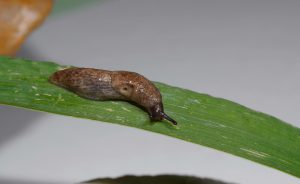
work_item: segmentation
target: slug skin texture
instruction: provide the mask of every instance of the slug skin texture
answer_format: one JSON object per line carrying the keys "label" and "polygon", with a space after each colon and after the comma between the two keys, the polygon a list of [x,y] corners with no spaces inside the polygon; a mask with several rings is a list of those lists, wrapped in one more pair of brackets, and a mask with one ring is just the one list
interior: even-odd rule
{"label": "slug skin texture", "polygon": [[135,103],[145,108],[148,113],[150,117],[151,121],[161,121],[165,119],[176,125],[177,122],[165,114],[164,111],[162,101],[162,97],[159,91],[152,82],[147,79],[138,73],[126,71],[111,71],[98,69],[88,68],[70,68],[62,70],[56,72],[50,77],[49,81],[54,84],[61,87],[73,92],[82,97],[87,99],[104,101],[105,100],[119,100],[130,101]]}

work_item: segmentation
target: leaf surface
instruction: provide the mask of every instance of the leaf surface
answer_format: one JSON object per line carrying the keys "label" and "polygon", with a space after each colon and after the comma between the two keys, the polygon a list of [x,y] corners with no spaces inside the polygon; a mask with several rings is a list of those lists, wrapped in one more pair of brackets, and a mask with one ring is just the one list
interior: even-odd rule
{"label": "leaf surface", "polygon": [[49,83],[48,79],[51,74],[56,71],[65,67],[51,62],[40,62],[4,57],[0,57],[0,104],[5,104],[59,114],[107,122],[119,124],[159,133],[219,150],[251,160],[274,168],[298,177],[300,177],[300,129],[292,126],[274,117],[250,109],[246,107],[230,101],[223,99],[160,83],[154,83],[160,90],[162,94],[166,113],[178,121],[178,125],[174,126],[165,121],[163,122],[151,123],[146,112],[137,107],[126,102],[114,101],[93,101],[82,98],[73,93]]}

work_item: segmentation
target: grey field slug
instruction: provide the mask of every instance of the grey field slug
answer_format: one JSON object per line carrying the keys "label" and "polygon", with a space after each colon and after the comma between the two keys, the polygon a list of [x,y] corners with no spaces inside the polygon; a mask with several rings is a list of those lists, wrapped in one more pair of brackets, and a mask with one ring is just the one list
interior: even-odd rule
{"label": "grey field slug", "polygon": [[161,121],[165,119],[169,121],[175,125],[177,125],[177,122],[166,114],[164,112],[162,101],[162,97],[159,91],[152,82],[147,79],[143,76],[139,74],[134,72],[124,71],[112,71],[90,68],[70,68],[62,70],[56,72],[50,76],[49,81],[54,84],[58,86],[66,89],[75,93],[81,97],[93,100],[98,100],[102,101],[107,100],[121,100],[133,102],[141,106],[148,112],[151,121]]}

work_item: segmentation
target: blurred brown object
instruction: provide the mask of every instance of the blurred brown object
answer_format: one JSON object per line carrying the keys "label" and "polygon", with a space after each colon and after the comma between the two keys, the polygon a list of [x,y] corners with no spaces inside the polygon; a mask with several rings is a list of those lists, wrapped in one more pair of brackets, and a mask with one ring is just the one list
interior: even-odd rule
{"label": "blurred brown object", "polygon": [[0,55],[14,55],[24,41],[27,36],[37,27],[43,22],[48,15],[52,7],[53,0],[0,0]]}

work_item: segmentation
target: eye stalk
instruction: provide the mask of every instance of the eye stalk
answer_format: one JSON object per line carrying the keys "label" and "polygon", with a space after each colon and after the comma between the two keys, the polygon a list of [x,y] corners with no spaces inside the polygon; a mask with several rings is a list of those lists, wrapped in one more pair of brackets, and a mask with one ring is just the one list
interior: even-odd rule
{"label": "eye stalk", "polygon": [[168,115],[163,112],[161,112],[161,114],[163,117],[165,119],[169,121],[174,125],[177,125],[177,122],[173,119],[168,116]]}
{"label": "eye stalk", "polygon": [[160,121],[164,119],[168,120],[169,121],[174,125],[177,125],[177,122],[166,114],[164,112],[162,103],[155,105],[149,108],[149,112],[148,110],[150,117],[151,121]]}

